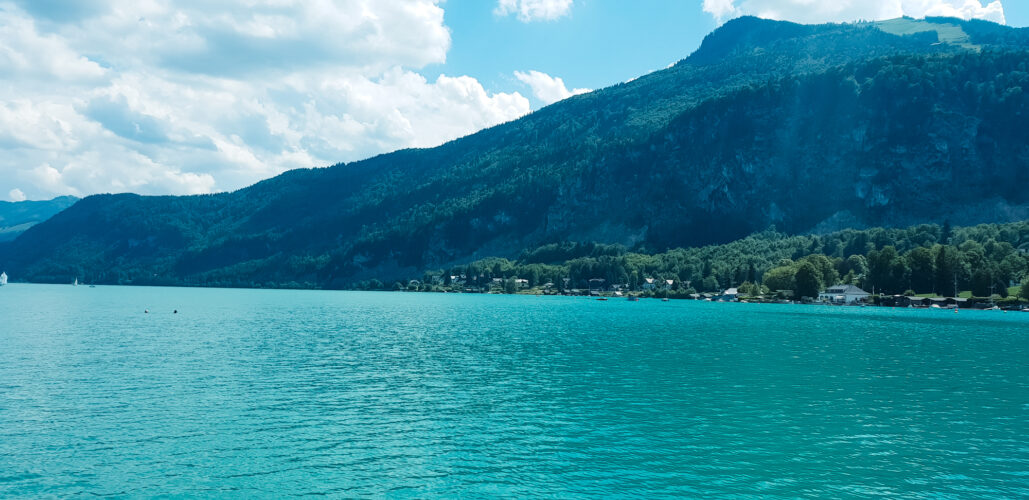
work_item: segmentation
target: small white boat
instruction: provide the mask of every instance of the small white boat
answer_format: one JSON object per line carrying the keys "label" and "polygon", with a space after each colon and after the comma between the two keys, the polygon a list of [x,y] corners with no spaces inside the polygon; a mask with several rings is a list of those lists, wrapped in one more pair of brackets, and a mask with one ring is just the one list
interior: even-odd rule
{"label": "small white boat", "polygon": [[78,281],[76,277],[73,283],[73,286],[78,286]]}
{"label": "small white boat", "polygon": [[0,286],[5,286],[8,282],[8,275],[4,272],[0,272]]}

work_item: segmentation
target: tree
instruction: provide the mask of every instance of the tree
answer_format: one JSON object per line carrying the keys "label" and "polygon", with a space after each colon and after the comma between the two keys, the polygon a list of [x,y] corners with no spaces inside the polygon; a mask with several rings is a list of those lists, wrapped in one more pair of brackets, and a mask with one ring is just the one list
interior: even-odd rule
{"label": "tree", "polygon": [[529,287],[537,287],[540,283],[540,274],[538,266],[529,266],[527,272],[527,278],[529,282]]}
{"label": "tree", "polygon": [[509,278],[504,281],[504,287],[505,293],[510,294],[516,294],[518,287],[517,282],[515,278]]}
{"label": "tree", "polygon": [[1019,295],[1022,299],[1029,300],[1029,275],[1023,279],[1023,283],[1020,289]]}
{"label": "tree", "polygon": [[836,284],[839,280],[839,275],[834,262],[824,255],[820,254],[813,254],[804,258],[803,261],[810,263],[815,269],[819,276],[820,282],[825,286],[830,286]]}
{"label": "tree", "polygon": [[911,288],[921,293],[926,293],[934,291],[936,278],[935,260],[931,250],[925,247],[919,247],[910,251],[906,256],[907,264],[911,271]]}
{"label": "tree", "polygon": [[905,288],[907,279],[907,266],[905,261],[899,257],[895,247],[886,245],[881,251],[871,251],[867,258],[869,266],[869,281],[873,288],[889,293],[898,293]]}
{"label": "tree", "polygon": [[989,272],[983,269],[979,269],[973,273],[972,280],[972,295],[978,297],[991,297],[991,289],[992,279]]}
{"label": "tree", "polygon": [[857,284],[857,277],[852,270],[847,272],[847,274],[840,279],[843,284],[853,285]]}
{"label": "tree", "polygon": [[774,268],[765,273],[763,280],[764,285],[773,291],[788,290],[794,290],[796,286],[795,277],[795,268],[791,265]]}
{"label": "tree", "polygon": [[1006,283],[1002,281],[995,281],[996,285],[995,289],[995,293],[999,295],[1002,298],[1007,298],[1009,295],[1009,291]]}
{"label": "tree", "polygon": [[629,283],[628,283],[630,290],[635,291],[639,288],[639,272],[634,270],[629,276]]}
{"label": "tree", "polygon": [[936,293],[946,296],[950,293],[957,293],[954,290],[955,270],[949,257],[948,252],[948,246],[940,245],[936,253],[936,258],[934,267],[935,279],[935,284],[934,288]]}
{"label": "tree", "polygon": [[850,275],[856,278],[864,278],[868,272],[868,266],[866,258],[862,255],[851,255],[840,265],[840,272],[846,275]]}
{"label": "tree", "polygon": [[803,262],[798,268],[795,275],[796,285],[795,294],[800,297],[808,297],[813,298],[818,296],[823,286],[822,280],[819,272],[814,265],[809,262]]}

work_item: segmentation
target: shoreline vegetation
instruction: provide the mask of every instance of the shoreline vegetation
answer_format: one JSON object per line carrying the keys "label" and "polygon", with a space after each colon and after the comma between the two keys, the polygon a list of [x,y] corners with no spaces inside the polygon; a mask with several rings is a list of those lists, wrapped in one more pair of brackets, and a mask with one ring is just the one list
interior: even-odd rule
{"label": "shoreline vegetation", "polygon": [[388,280],[366,279],[341,287],[320,286],[318,276],[299,276],[293,281],[261,281],[223,278],[202,281],[142,273],[142,277],[99,275],[82,269],[71,270],[67,274],[28,281],[46,283],[70,283],[126,285],[231,288],[320,289],[454,293],[490,293],[544,295],[593,295],[606,298],[625,297],[764,302],[814,302],[821,292],[833,285],[853,285],[871,293],[868,304],[887,305],[908,304],[914,298],[925,299],[915,305],[936,306],[1023,308],[1029,305],[1029,221],[956,228],[930,224],[904,228],[849,229],[823,235],[786,235],[773,228],[730,243],[653,252],[647,248],[595,243],[563,242],[545,244],[522,252],[516,259],[492,257]]}
{"label": "shoreline vegetation", "polygon": [[647,299],[670,300],[684,300],[762,304],[823,305],[846,307],[864,307],[868,306],[925,309],[993,309],[1029,312],[1029,293],[1022,295],[1021,286],[1009,288],[1008,295],[1002,298],[999,293],[989,297],[974,297],[970,291],[962,291],[957,298],[930,294],[912,295],[872,295],[867,300],[850,303],[835,303],[808,297],[798,299],[776,293],[765,293],[758,295],[736,295],[731,297],[716,293],[692,294],[666,290],[648,291],[621,291],[573,290],[557,291],[553,289],[535,288],[520,289],[512,292],[498,286],[487,290],[464,290],[441,287],[416,288],[409,286],[392,289],[345,289],[349,291],[368,291],[406,293],[482,294],[493,295],[556,296],[594,298],[600,300],[634,300]]}
{"label": "shoreline vegetation", "polygon": [[1029,222],[955,228],[930,224],[901,229],[844,230],[826,235],[788,236],[771,229],[731,243],[654,253],[641,249],[630,251],[623,246],[592,243],[555,243],[524,251],[517,259],[487,258],[467,264],[423,273],[420,277],[387,283],[376,280],[359,282],[355,289],[459,293],[493,293],[551,295],[591,295],[600,298],[634,297],[723,301],[816,303],[820,293],[834,285],[854,285],[872,293],[865,305],[1023,309],[1029,302]]}

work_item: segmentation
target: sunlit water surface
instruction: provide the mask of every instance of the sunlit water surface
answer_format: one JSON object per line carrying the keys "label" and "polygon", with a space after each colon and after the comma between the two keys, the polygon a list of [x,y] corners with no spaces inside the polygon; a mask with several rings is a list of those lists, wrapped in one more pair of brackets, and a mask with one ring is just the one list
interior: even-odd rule
{"label": "sunlit water surface", "polygon": [[1029,496],[1029,314],[646,301],[597,301],[580,298],[22,285],[0,287],[0,497],[137,496],[279,497],[296,495],[424,497],[428,496],[798,498],[1012,498]]}

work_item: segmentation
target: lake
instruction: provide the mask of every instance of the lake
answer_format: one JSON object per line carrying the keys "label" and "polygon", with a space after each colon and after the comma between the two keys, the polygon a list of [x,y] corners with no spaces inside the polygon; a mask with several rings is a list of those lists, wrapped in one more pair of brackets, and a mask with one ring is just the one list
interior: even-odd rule
{"label": "lake", "polygon": [[14,285],[0,288],[0,497],[118,496],[267,497],[322,495],[333,497],[593,497],[602,496],[740,498],[1012,498],[1029,496],[1029,314],[992,312],[642,301],[520,296]]}

